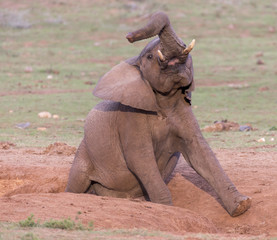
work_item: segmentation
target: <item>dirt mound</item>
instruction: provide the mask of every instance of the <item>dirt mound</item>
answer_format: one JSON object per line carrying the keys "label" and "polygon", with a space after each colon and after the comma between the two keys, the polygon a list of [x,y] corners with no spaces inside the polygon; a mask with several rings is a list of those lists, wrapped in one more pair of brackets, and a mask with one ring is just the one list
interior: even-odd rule
{"label": "dirt mound", "polygon": [[[93,195],[83,194],[60,193],[58,194],[40,194],[16,195],[9,198],[3,198],[1,202],[0,216],[2,221],[18,221],[29,216],[33,212],[36,218],[43,220],[56,219],[60,219],[69,217],[73,220],[80,211],[82,213],[77,216],[86,225],[89,221],[93,220],[95,228],[100,229],[126,229],[140,228],[152,230],[158,230],[162,231],[183,233],[190,232],[200,232],[213,233],[217,232],[215,226],[206,218],[188,210],[180,208],[151,203],[152,202],[133,201],[125,199],[107,198]],[[10,209],[13,209],[11,214]]]}
{"label": "dirt mound", "polygon": [[0,142],[0,149],[5,149],[6,150],[12,148],[10,147],[15,147],[16,145],[10,142]]}
{"label": "dirt mound", "polygon": [[53,143],[55,144],[50,144],[43,152],[43,154],[54,155],[64,155],[68,156],[73,155],[76,153],[76,147],[74,147],[70,146],[65,143],[57,142]]}
{"label": "dirt mound", "polygon": [[223,121],[218,121],[214,122],[214,124],[207,126],[205,126],[202,130],[202,131],[207,132],[214,132],[231,131],[249,131],[253,130],[253,127],[250,125],[252,124],[240,125],[238,123],[226,120],[221,120]]}
{"label": "dirt mound", "polygon": [[158,230],[181,234],[188,232],[207,232],[214,233],[217,228],[218,233],[229,236],[246,235],[262,235],[264,240],[267,236],[277,236],[277,207],[276,203],[277,193],[277,184],[276,179],[277,171],[276,152],[263,151],[259,152],[252,149],[242,150],[219,150],[215,153],[221,161],[223,167],[241,192],[252,197],[253,203],[251,208],[244,215],[234,218],[230,217],[221,205],[216,195],[206,181],[187,165],[183,159],[179,162],[172,178],[168,185],[172,195],[174,207],[166,206],[138,200],[117,199],[84,194],[76,194],[64,193],[69,171],[74,157],[58,153],[50,154],[41,154],[42,149],[19,149],[13,148],[8,151],[0,148],[0,200],[0,221],[18,221],[27,218],[32,212],[36,219],[47,220],[51,218],[60,219],[70,217],[74,219],[79,212],[78,218],[85,224],[92,220],[96,229],[113,228],[143,228],[151,230]]}

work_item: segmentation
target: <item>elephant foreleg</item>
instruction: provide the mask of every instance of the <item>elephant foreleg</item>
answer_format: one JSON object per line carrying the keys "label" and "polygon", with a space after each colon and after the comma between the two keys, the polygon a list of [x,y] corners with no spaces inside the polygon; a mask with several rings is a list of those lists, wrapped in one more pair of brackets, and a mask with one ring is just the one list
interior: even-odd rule
{"label": "elephant foreleg", "polygon": [[[147,119],[144,115],[140,114],[137,115],[130,113],[127,113],[123,116],[126,117],[122,122],[126,124],[122,124],[122,128],[120,130],[120,139],[125,160],[128,168],[136,177],[140,183],[146,191],[150,200],[153,202],[170,205],[172,205],[172,201],[170,192],[165,183],[161,175],[156,159],[153,148],[151,132],[147,123]],[[132,115],[128,118],[129,114]]]}
{"label": "elephant foreleg", "polygon": [[[199,149],[199,146],[189,146],[198,148],[198,151],[192,152],[189,150],[182,152],[185,158],[196,172],[208,181],[209,183],[215,190],[222,201],[226,209],[231,216],[237,216],[245,212],[249,208],[251,204],[251,200],[250,198],[239,193],[236,187],[225,173],[215,156],[207,145]],[[187,145],[187,150],[189,147]],[[194,145],[194,143],[191,144]]]}
{"label": "elephant foreleg", "polygon": [[189,110],[185,112],[186,117],[186,121],[181,123],[186,126],[186,131],[182,131],[182,136],[183,142],[181,151],[188,163],[194,168],[197,173],[207,180],[217,193],[221,199],[226,209],[231,216],[237,216],[243,213],[250,207],[251,203],[251,199],[248,197],[243,195],[237,190],[235,186],[226,174],[222,168],[219,162],[202,135],[196,120],[190,108]]}

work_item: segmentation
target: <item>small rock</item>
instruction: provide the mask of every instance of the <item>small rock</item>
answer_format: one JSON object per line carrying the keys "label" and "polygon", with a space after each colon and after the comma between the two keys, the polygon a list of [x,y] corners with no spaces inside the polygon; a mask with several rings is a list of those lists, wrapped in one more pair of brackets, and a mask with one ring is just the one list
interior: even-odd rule
{"label": "small rock", "polygon": [[273,141],[276,139],[272,138],[269,140],[273,142]]}
{"label": "small rock", "polygon": [[257,140],[259,142],[265,142],[265,138],[259,138],[261,139]]}
{"label": "small rock", "polygon": [[259,90],[260,92],[269,91],[269,87],[260,87]]}
{"label": "small rock", "polygon": [[264,55],[263,52],[259,52],[255,54],[255,57],[262,57]]}
{"label": "small rock", "polygon": [[55,114],[53,115],[53,119],[59,119],[59,115]]}
{"label": "small rock", "polygon": [[38,126],[37,131],[46,131],[48,129],[44,127],[39,127]]}
{"label": "small rock", "polygon": [[228,29],[232,30],[236,29],[235,28],[234,24],[229,24],[228,27]]}
{"label": "small rock", "polygon": [[16,124],[16,127],[20,129],[25,129],[29,127],[30,126],[30,122],[25,122],[27,123],[22,123]]}
{"label": "small rock", "polygon": [[33,70],[31,66],[26,66],[24,70],[25,73],[29,73],[33,72]]}
{"label": "small rock", "polygon": [[230,83],[232,84],[228,84],[228,87],[236,89],[246,88],[250,86],[249,85],[248,83],[240,83],[238,84],[234,83]]}
{"label": "small rock", "polygon": [[85,119],[83,117],[82,119],[78,119],[75,121],[81,122],[85,122]]}
{"label": "small rock", "polygon": [[239,131],[250,131],[254,129],[249,125],[242,125],[239,127]]}
{"label": "small rock", "polygon": [[271,33],[275,33],[276,31],[275,27],[271,26],[269,28],[268,26],[268,31]]}
{"label": "small rock", "polygon": [[129,2],[131,3],[127,3],[123,6],[128,10],[129,10],[133,11],[137,9],[138,9],[138,4],[137,4],[134,2]]}
{"label": "small rock", "polygon": [[53,79],[53,75],[49,75],[48,74],[47,79]]}
{"label": "small rock", "polygon": [[265,64],[263,60],[259,59],[258,59],[256,63],[258,65],[264,65]]}
{"label": "small rock", "polygon": [[41,118],[51,118],[52,117],[51,113],[44,111],[46,112],[42,112],[38,113],[38,116]]}
{"label": "small rock", "polygon": [[88,85],[93,85],[93,81],[86,81],[85,84]]}
{"label": "small rock", "polygon": [[54,69],[51,68],[49,69],[46,71],[49,75],[49,76],[53,76],[50,74],[56,74],[57,75],[61,72],[58,70]]}

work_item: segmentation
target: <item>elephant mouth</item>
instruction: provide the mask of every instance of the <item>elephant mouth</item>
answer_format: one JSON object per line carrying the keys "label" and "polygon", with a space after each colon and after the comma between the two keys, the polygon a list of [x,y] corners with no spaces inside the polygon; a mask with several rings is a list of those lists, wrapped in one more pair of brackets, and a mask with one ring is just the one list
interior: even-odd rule
{"label": "elephant mouth", "polygon": [[189,54],[192,50],[195,44],[195,39],[193,39],[191,43],[190,43],[188,47],[184,47],[186,48],[182,51],[182,53],[177,56],[173,57],[169,60],[165,57],[160,49],[158,50],[157,51],[158,57],[158,61],[161,68],[162,69],[164,70],[165,69],[168,67],[172,67],[181,64],[185,64],[188,56]]}
{"label": "elephant mouth", "polygon": [[166,68],[168,66],[173,66],[177,64],[184,64],[186,61],[188,55],[192,50],[194,47],[195,43],[195,39],[193,39],[189,45],[189,46],[185,48],[179,56],[174,57],[169,60],[167,60],[165,56],[163,54],[161,50],[157,50],[158,55],[159,63],[160,64],[162,68]]}
{"label": "elephant mouth", "polygon": [[179,66],[185,64],[185,62],[181,61],[176,57],[171,58],[169,61],[163,61],[163,62],[158,59],[159,64],[161,69],[163,70],[167,70],[172,71],[175,73],[179,72],[178,71]]}
{"label": "elephant mouth", "polygon": [[172,59],[168,62],[168,66],[175,66],[177,64],[184,64],[184,62],[181,62],[178,58],[174,58]]}

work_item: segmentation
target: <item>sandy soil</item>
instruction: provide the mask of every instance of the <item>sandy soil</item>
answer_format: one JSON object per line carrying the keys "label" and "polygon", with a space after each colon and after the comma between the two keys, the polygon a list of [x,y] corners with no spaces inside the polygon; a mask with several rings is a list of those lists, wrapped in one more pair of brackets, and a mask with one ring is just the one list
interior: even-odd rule
{"label": "sandy soil", "polygon": [[13,145],[8,143],[0,143],[0,221],[17,221],[25,219],[33,213],[35,217],[43,220],[69,218],[75,219],[76,215],[85,224],[92,220],[96,229],[128,229],[139,228],[164,231],[176,234],[184,234],[188,232],[214,233],[226,236],[253,236],[262,235],[262,237],[277,236],[277,154],[273,149],[259,148],[261,149],[228,150],[219,149],[215,151],[223,167],[241,192],[252,197],[252,208],[242,216],[234,218],[230,217],[220,204],[210,186],[181,159],[168,185],[173,197],[174,207],[160,205],[138,200],[119,199],[83,194],[64,193],[69,170],[74,157],[75,148],[70,147],[65,144],[59,143],[54,144],[44,149],[36,148],[17,148]]}

